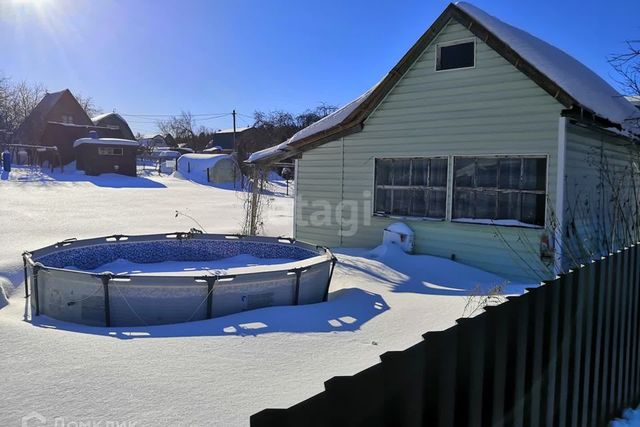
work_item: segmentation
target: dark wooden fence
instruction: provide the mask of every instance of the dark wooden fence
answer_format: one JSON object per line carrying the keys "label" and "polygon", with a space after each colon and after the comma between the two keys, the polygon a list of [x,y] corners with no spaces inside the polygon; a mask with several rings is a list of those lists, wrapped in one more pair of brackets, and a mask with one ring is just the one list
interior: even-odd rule
{"label": "dark wooden fence", "polygon": [[251,426],[503,426],[604,426],[624,408],[640,403],[639,335],[640,263],[638,246],[633,246],[569,273],[495,307],[487,307],[485,312],[471,319],[461,319],[450,329],[424,334],[424,340],[404,351],[383,353],[380,363],[352,376],[332,378],[325,383],[325,391],[287,409],[265,409],[251,417]]}

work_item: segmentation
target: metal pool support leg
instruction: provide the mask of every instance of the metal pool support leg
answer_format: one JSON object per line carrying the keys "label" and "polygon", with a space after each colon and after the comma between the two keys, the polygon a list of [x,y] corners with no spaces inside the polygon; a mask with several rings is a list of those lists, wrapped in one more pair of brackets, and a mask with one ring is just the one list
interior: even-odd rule
{"label": "metal pool support leg", "polygon": [[35,298],[35,306],[36,310],[35,315],[38,316],[40,315],[39,291],[38,282],[38,274],[41,267],[37,262],[33,267],[33,295]]}
{"label": "metal pool support leg", "polygon": [[105,324],[106,328],[111,326],[110,305],[109,293],[109,289],[108,285],[112,275],[104,274],[100,276],[102,281],[104,293],[104,298]]}
{"label": "metal pool support leg", "polygon": [[212,298],[213,288],[218,278],[217,276],[210,277],[209,275],[209,277],[205,277],[204,279],[207,283],[207,319],[211,319],[212,317]]}
{"label": "metal pool support leg", "polygon": [[303,269],[301,268],[297,268],[293,270],[290,270],[295,273],[296,277],[296,280],[294,290],[294,297],[293,302],[295,305],[299,305],[299,294],[300,284],[301,274]]}
{"label": "metal pool support leg", "polygon": [[336,263],[337,263],[337,257],[333,256],[331,261],[332,263],[329,276],[327,282],[326,287],[323,298],[323,302],[326,302],[328,299],[328,294],[330,285],[334,271]]}
{"label": "metal pool support leg", "polygon": [[26,252],[22,254],[23,260],[23,269],[24,273],[25,293],[25,298],[29,298],[28,280],[28,276],[27,265],[26,256]]}

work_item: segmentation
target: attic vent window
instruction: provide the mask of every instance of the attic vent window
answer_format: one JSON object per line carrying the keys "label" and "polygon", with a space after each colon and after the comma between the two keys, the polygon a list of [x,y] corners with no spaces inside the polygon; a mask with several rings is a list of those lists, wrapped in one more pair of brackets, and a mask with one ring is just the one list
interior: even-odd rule
{"label": "attic vent window", "polygon": [[436,71],[440,71],[457,69],[472,68],[475,66],[475,40],[466,40],[437,45],[436,60]]}

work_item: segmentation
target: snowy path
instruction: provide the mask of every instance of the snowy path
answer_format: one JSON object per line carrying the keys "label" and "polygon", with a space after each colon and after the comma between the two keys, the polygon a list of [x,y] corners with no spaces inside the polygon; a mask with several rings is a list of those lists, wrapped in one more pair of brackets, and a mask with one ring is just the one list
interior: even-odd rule
{"label": "snowy path", "polygon": [[[378,253],[378,260],[361,257],[365,251],[351,250],[341,252],[328,304],[267,308],[200,322],[145,328],[94,328],[68,324],[40,316],[34,324],[24,321],[25,303],[21,286],[14,290],[9,305],[0,310],[0,426],[20,425],[20,418],[34,411],[44,415],[52,426],[56,417],[63,417],[65,422],[136,421],[138,425],[247,425],[250,415],[266,407],[286,407],[323,390],[323,382],[333,376],[353,374],[380,360],[378,355],[389,350],[401,350],[417,342],[425,331],[446,328],[462,315],[468,292],[479,285],[491,286],[500,280],[495,276],[431,257],[407,260],[392,253]],[[21,250],[35,248],[70,237],[88,237],[118,233],[138,234],[182,230],[195,226],[186,217],[174,217],[175,209],[187,210],[210,232],[238,232],[242,204],[234,192],[211,188],[171,178],[152,178],[141,187],[124,179],[98,181],[89,182],[0,182],[0,216],[4,233],[0,238],[0,274],[16,284],[21,282]],[[292,200],[276,197],[269,209],[266,227],[270,235],[290,235]]]}

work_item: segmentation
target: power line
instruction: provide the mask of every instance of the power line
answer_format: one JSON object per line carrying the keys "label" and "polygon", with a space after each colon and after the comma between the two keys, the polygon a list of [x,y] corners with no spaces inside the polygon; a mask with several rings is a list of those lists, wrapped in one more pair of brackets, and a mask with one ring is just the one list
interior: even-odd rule
{"label": "power line", "polygon": [[[182,115],[182,112],[174,114],[137,114],[123,113],[119,113],[121,116],[132,117],[150,118],[161,117],[169,117],[178,116]],[[199,113],[195,114],[188,114],[194,117],[209,116],[217,116],[221,117],[230,115],[233,113]]]}

